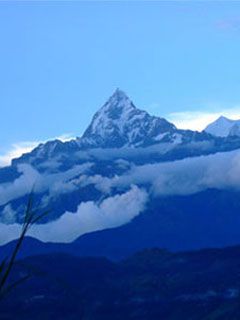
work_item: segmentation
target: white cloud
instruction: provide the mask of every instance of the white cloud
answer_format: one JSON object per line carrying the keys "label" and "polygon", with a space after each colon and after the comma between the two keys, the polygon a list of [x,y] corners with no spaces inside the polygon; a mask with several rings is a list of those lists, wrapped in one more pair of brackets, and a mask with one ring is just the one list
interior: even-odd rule
{"label": "white cloud", "polygon": [[18,166],[19,173],[20,172],[21,173],[20,177],[19,177],[12,182],[10,183],[5,183],[0,185],[0,205],[2,205],[14,199],[16,199],[26,194],[30,193],[36,181],[38,181],[41,177],[37,170],[36,170],[29,165],[25,164],[22,164]]}
{"label": "white cloud", "polygon": [[124,174],[111,177],[112,178],[99,175],[90,175],[90,170],[94,163],[88,162],[81,165],[77,165],[64,172],[54,173],[47,173],[41,174],[35,169],[31,165],[23,164],[18,167],[21,176],[10,183],[0,184],[0,205],[4,205],[13,200],[23,196],[29,193],[33,186],[36,193],[46,192],[42,200],[42,205],[46,205],[53,198],[58,197],[62,194],[71,192],[78,189],[83,188],[89,184],[93,185],[104,194],[110,194],[114,188],[119,191],[127,190],[133,184],[140,186],[147,186],[152,190],[154,194],[162,195],[183,194],[191,194],[209,188],[225,189],[230,188],[240,190],[240,150],[228,152],[219,153],[212,155],[188,158],[176,161],[142,165],[138,166],[132,164]]}
{"label": "white cloud", "polygon": [[46,141],[58,139],[64,142],[74,139],[74,137],[70,134],[63,134],[63,135],[43,141],[24,141],[12,144],[10,148],[5,153],[1,154],[0,155],[0,167],[3,167],[11,164],[12,159],[20,157],[22,154],[30,152],[41,143],[45,143]]}
{"label": "white cloud", "polygon": [[26,142],[20,142],[12,145],[10,149],[4,154],[1,154],[0,157],[0,167],[4,167],[5,166],[10,165],[12,159],[20,157],[22,154],[27,153],[34,149],[39,143],[38,141],[28,141],[30,142],[24,141]]}
{"label": "white cloud", "polygon": [[234,120],[240,119],[240,107],[236,107],[236,108],[227,109],[223,109],[218,111],[213,112],[195,111],[185,111],[181,112],[171,113],[167,115],[167,119],[172,122],[180,129],[189,129],[194,130],[201,131],[210,123],[214,121],[221,116],[221,115]]}
{"label": "white cloud", "polygon": [[77,184],[71,179],[87,172],[91,168],[92,164],[88,162],[81,165],[77,165],[70,169],[66,171],[58,173],[48,174],[41,174],[29,164],[22,164],[18,165],[18,170],[21,175],[12,182],[0,184],[0,205],[4,205],[10,201],[26,195],[30,193],[34,186],[34,192],[39,193],[46,191],[49,191],[49,197],[60,194],[70,192],[78,188]]}
{"label": "white cloud", "polygon": [[142,165],[140,166],[132,165],[130,170],[121,175],[116,175],[110,178],[99,175],[92,176],[82,175],[78,180],[79,187],[84,187],[85,185],[92,184],[99,190],[106,194],[111,192],[114,187],[118,190],[124,190],[132,184],[140,186],[148,186],[154,195],[183,195],[192,194],[209,188],[224,189],[229,189],[240,190],[240,150],[235,151],[219,153],[212,155],[195,157],[169,162]]}
{"label": "white cloud", "polygon": [[16,217],[17,213],[14,209],[13,211],[11,204],[7,204],[4,208],[1,215],[1,221],[6,224],[12,224],[16,221]]}
{"label": "white cloud", "polygon": [[0,245],[3,245],[13,240],[18,238],[20,235],[21,229],[22,229],[20,225],[16,224],[6,224],[0,223]]}
{"label": "white cloud", "polygon": [[235,151],[219,153],[213,155],[196,157],[170,162],[154,164],[150,164],[139,166],[135,166],[123,176],[113,178],[111,182],[111,187],[119,187],[127,186],[132,183],[138,185],[149,185],[150,188],[155,195],[183,195],[192,194],[209,188],[224,189],[229,189],[240,190],[240,150]]}
{"label": "white cloud", "polygon": [[[143,210],[148,197],[147,193],[140,187],[148,188],[150,193],[154,196],[183,195],[191,194],[202,191],[208,188],[240,190],[240,150],[210,155],[184,159],[182,160],[137,166],[132,165],[130,170],[121,176],[116,176],[112,178],[103,177],[99,175],[91,176],[86,175],[86,170],[91,167],[91,163],[77,166],[65,172],[55,174],[41,175],[29,165],[22,165],[19,169],[24,173],[11,184],[0,185],[0,203],[22,195],[30,191],[33,183],[37,180],[36,188],[36,192],[49,190],[51,195],[67,192],[73,188],[79,188],[85,184],[93,184],[103,192],[110,193],[113,187],[124,193],[107,198],[100,203],[96,203],[92,201],[81,203],[75,213],[70,212],[66,212],[58,219],[43,225],[35,225],[29,234],[43,241],[70,242],[82,234],[102,229],[115,227],[128,222]],[[16,224],[10,225],[0,224],[0,244],[5,243],[13,239],[18,235],[20,226]],[[7,207],[5,211],[6,215],[11,218],[13,213],[10,207]],[[79,177],[80,173],[85,175]]]}
{"label": "white cloud", "polygon": [[[147,192],[133,185],[130,190],[122,194],[107,198],[99,204],[92,201],[80,203],[76,213],[67,212],[61,216],[58,220],[53,221],[46,224],[35,225],[29,230],[29,235],[45,242],[71,242],[83,234],[94,231],[120,226],[128,222],[138,215],[143,210],[148,198]],[[17,224],[8,225],[0,223],[0,245],[4,244],[18,237],[19,235],[21,226]]]}

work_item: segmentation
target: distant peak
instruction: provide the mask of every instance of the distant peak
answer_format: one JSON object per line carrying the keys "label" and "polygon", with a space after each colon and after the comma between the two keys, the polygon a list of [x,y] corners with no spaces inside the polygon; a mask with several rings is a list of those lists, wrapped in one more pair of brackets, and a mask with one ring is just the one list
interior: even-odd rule
{"label": "distant peak", "polygon": [[221,116],[218,118],[213,122],[208,125],[205,129],[206,132],[211,134],[215,136],[223,137],[227,137],[231,132],[234,132],[234,135],[236,132],[236,128],[232,131],[232,129],[236,123],[238,128],[238,126],[240,122],[240,120],[233,120],[228,118],[224,116]]}
{"label": "distant peak", "polygon": [[232,120],[222,115],[218,118],[217,119],[216,121],[232,121]]}

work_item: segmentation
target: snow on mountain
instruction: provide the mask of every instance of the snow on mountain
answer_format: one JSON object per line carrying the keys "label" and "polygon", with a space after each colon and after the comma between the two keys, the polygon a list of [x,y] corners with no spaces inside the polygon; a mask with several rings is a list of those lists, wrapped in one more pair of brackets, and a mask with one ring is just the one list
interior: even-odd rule
{"label": "snow on mountain", "polygon": [[223,137],[232,136],[240,136],[240,120],[232,120],[227,118],[223,116],[220,116],[217,120],[211,123],[206,127],[204,131],[211,134],[215,136]]}
{"label": "snow on mountain", "polygon": [[15,166],[21,163],[28,163],[41,170],[50,162],[55,161],[56,165],[60,163],[61,170],[70,168],[74,164],[79,163],[79,156],[81,153],[81,159],[91,159],[96,157],[91,154],[98,149],[97,154],[104,153],[111,149],[110,154],[115,154],[117,149],[122,153],[122,158],[127,160],[130,153],[135,155],[135,160],[140,161],[146,161],[146,158],[152,161],[162,160],[165,154],[165,159],[172,160],[202,154],[206,154],[236,149],[240,147],[240,129],[239,122],[222,117],[212,124],[207,127],[205,131],[201,132],[177,129],[175,125],[162,118],[150,115],[146,111],[138,109],[123,91],[117,89],[104,105],[97,111],[88,127],[82,137],[65,142],[56,140],[41,144],[31,152],[26,154],[19,158],[12,161]]}
{"label": "snow on mountain", "polygon": [[91,123],[83,135],[79,140],[79,145],[86,147],[109,147],[140,146],[149,144],[150,142],[159,141],[166,136],[166,133],[173,133],[176,129],[176,127],[165,119],[149,115],[146,111],[137,109],[127,95],[118,88],[110,98],[99,111],[95,114]]}

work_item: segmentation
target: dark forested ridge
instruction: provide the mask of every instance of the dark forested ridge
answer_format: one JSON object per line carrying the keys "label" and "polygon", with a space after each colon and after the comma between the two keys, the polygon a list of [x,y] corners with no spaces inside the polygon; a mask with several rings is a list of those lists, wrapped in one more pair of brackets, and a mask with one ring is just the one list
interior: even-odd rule
{"label": "dark forested ridge", "polygon": [[151,249],[145,250],[117,263],[104,258],[78,257],[62,254],[40,255],[19,260],[12,276],[14,278],[24,274],[30,274],[31,278],[23,284],[15,288],[0,304],[0,319],[36,320],[41,319],[116,319],[172,319],[196,320],[233,319],[240,319],[240,246],[221,249],[208,249],[199,251],[172,253],[168,251],[159,249]]}

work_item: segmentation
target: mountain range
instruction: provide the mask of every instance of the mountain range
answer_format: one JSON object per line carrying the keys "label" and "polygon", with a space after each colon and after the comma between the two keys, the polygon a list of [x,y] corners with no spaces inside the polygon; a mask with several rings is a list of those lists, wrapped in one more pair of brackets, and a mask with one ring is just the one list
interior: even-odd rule
{"label": "mountain range", "polygon": [[[163,155],[171,153],[171,151],[185,148],[191,144],[199,144],[200,152],[212,153],[223,150],[233,150],[239,147],[238,135],[235,136],[233,126],[240,122],[221,117],[211,124],[202,132],[177,129],[175,125],[162,118],[150,115],[145,111],[138,109],[123,91],[117,89],[104,105],[96,113],[93,117],[92,121],[83,134],[81,138],[77,138],[70,141],[64,142],[56,140],[41,144],[31,152],[24,155],[17,159],[13,159],[12,164],[16,165],[20,163],[30,163],[34,165],[44,162],[49,158],[59,157],[68,158],[78,152],[95,149],[109,149],[146,148],[151,146],[155,146],[154,152]],[[225,128],[229,122],[228,133]],[[184,157],[189,154],[184,154],[179,157]],[[193,151],[191,149],[189,156]],[[204,149],[201,145],[204,144]]]}
{"label": "mountain range", "polygon": [[[14,239],[18,233],[24,218],[25,205],[32,188],[34,192],[34,206],[40,212],[50,209],[50,213],[30,231],[26,249],[22,251],[23,256],[51,251],[70,252],[79,255],[102,255],[115,259],[122,258],[139,250],[155,246],[178,250],[238,244],[240,240],[240,221],[238,213],[240,209],[239,193],[240,187],[239,170],[240,150],[240,138],[237,127],[239,122],[221,117],[201,132],[188,130],[181,130],[163,118],[153,116],[142,110],[138,109],[124,92],[117,89],[93,117],[92,121],[82,136],[67,142],[56,140],[41,144],[32,151],[12,161],[12,165],[0,169],[0,244],[4,245]],[[11,243],[2,248],[7,251]]]}

